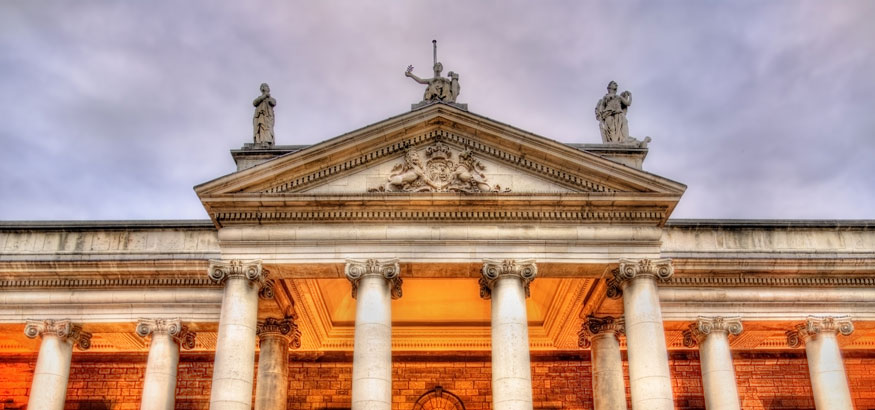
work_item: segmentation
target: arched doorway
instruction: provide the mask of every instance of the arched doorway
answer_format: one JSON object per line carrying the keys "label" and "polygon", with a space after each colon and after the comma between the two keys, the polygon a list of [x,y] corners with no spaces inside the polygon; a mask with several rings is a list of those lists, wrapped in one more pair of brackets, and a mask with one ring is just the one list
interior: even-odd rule
{"label": "arched doorway", "polygon": [[436,386],[435,388],[425,393],[419,397],[413,407],[413,410],[465,410],[463,402],[457,395],[445,390],[440,386]]}

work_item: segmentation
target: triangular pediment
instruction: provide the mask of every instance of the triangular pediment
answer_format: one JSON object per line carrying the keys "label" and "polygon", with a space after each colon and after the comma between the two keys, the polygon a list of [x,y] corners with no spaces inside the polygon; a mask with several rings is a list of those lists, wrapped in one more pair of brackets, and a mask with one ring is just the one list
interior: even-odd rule
{"label": "triangular pediment", "polygon": [[562,201],[558,206],[608,203],[640,209],[647,208],[648,198],[662,210],[659,220],[664,221],[685,189],[684,185],[444,104],[435,105],[395,117],[197,186],[196,191],[213,218],[218,223],[217,213],[248,212],[276,215],[288,209],[327,200],[333,201],[335,207],[344,207],[344,198],[355,197],[359,207],[373,204],[394,209],[404,206],[400,199],[439,201],[445,199],[466,202],[507,201],[511,198],[525,199],[532,209],[551,205],[539,200]]}

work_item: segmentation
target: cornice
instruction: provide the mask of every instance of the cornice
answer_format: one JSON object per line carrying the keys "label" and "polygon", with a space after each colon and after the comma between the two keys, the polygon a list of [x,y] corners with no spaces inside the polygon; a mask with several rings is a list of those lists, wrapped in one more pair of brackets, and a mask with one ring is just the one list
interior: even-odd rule
{"label": "cornice", "polygon": [[680,287],[798,287],[810,288],[815,287],[833,288],[856,287],[870,288],[875,286],[875,277],[871,276],[771,276],[748,274],[740,274],[731,276],[725,275],[691,275],[675,274],[671,281],[663,285],[667,288]]}
{"label": "cornice", "polygon": [[25,289],[64,288],[148,288],[157,287],[188,288],[198,288],[205,287],[210,288],[221,287],[210,280],[205,278],[119,278],[115,279],[107,278],[84,279],[66,278],[38,278],[16,279],[0,279],[0,289]]}

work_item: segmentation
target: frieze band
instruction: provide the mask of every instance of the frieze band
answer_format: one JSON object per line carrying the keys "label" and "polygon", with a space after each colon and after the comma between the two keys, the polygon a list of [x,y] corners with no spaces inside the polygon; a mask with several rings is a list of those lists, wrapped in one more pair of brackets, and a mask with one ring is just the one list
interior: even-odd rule
{"label": "frieze band", "polygon": [[491,295],[494,284],[501,277],[513,276],[520,278],[523,282],[526,298],[530,297],[530,284],[535,278],[537,274],[537,267],[534,260],[518,260],[508,259],[506,260],[485,260],[481,272],[481,277],[479,281],[480,289],[480,297],[484,299],[491,299]]}
{"label": "frieze band", "polygon": [[400,277],[400,265],[398,259],[382,260],[373,259],[361,260],[347,259],[345,267],[345,275],[352,285],[352,297],[355,299],[357,295],[359,281],[362,277],[372,275],[379,275],[386,279],[390,285],[392,299],[399,299],[402,295],[402,280]]}
{"label": "frieze band", "polygon": [[81,350],[88,350],[91,345],[92,334],[82,330],[82,326],[69,320],[27,320],[24,332],[27,337],[33,339],[37,337],[41,337],[47,334],[56,336],[74,345]]}

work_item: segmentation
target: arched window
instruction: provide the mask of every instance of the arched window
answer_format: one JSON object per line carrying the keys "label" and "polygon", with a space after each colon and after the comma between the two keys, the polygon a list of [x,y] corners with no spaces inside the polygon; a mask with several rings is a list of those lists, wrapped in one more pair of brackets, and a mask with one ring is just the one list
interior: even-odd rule
{"label": "arched window", "polygon": [[464,404],[458,396],[450,392],[445,390],[440,386],[436,386],[435,388],[425,393],[419,397],[413,407],[413,410],[465,410]]}

